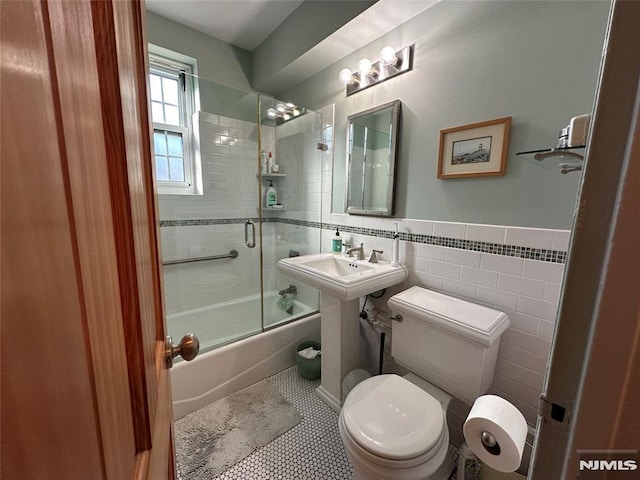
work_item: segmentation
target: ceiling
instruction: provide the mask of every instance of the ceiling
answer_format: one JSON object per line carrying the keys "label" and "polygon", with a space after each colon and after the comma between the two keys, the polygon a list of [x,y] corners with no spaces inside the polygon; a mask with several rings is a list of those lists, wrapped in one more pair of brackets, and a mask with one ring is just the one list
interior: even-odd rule
{"label": "ceiling", "polygon": [[[328,35],[318,37],[318,25],[309,26],[316,37],[312,46],[304,42],[295,42],[286,49],[281,49],[273,56],[273,49],[255,50],[273,32],[304,2],[314,0],[146,0],[146,8],[159,15],[192,28],[212,37],[243,48],[253,53],[251,88],[255,90],[276,96],[349,54],[363,47],[442,0],[378,0],[366,2],[368,6],[354,18],[348,18],[350,10],[343,16],[344,24],[336,30],[327,31]],[[339,0],[331,0],[335,4],[330,7],[339,9]],[[320,21],[313,17],[302,21]],[[338,18],[342,11],[335,11]]]}
{"label": "ceiling", "polygon": [[271,33],[301,4],[304,0],[146,0],[146,9],[228,43],[234,44],[247,50],[252,51]]}

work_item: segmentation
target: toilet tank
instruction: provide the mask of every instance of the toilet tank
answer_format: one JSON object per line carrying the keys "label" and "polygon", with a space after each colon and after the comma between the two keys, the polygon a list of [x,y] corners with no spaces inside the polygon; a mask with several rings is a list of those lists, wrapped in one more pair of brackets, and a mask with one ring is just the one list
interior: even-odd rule
{"label": "toilet tank", "polygon": [[396,362],[456,397],[470,404],[479,396],[485,394],[492,383],[500,337],[510,323],[507,315],[502,312],[453,297],[415,286],[391,297],[388,303],[394,314],[402,314],[403,322],[393,322],[392,339],[392,356]]}

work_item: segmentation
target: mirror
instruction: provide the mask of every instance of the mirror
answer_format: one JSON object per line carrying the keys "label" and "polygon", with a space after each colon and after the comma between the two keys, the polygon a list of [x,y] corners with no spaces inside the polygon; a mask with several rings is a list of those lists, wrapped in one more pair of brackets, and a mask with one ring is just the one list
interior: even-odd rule
{"label": "mirror", "polygon": [[398,100],[349,116],[348,121],[347,199],[346,212],[350,214],[378,216],[394,216],[394,192],[401,105],[401,101]]}

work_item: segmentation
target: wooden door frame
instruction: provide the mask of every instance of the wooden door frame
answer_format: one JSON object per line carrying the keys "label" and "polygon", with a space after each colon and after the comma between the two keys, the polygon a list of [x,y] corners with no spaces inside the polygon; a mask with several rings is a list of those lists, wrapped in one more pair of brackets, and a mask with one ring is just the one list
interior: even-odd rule
{"label": "wooden door frame", "polygon": [[138,0],[1,2],[2,135],[2,421],[1,476],[9,478],[123,479],[154,480],[175,478],[171,432],[172,419],[169,375],[164,363],[164,322],[162,290],[147,91],[146,44],[144,37],[144,4]]}

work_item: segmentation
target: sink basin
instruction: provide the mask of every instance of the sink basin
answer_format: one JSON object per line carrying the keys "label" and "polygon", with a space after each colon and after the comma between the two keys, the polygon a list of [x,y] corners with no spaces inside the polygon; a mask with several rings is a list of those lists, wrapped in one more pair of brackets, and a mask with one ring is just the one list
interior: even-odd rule
{"label": "sink basin", "polygon": [[305,268],[321,272],[327,276],[336,277],[336,278],[350,276],[348,279],[345,279],[346,282],[352,281],[359,276],[355,274],[371,271],[374,267],[364,264],[358,263],[349,259],[345,259],[332,255],[327,257],[300,262],[299,264],[304,266]]}
{"label": "sink basin", "polygon": [[388,262],[370,263],[365,260],[357,260],[332,253],[327,253],[287,258],[279,261],[277,266],[280,271],[289,276],[345,301],[353,300],[359,297],[402,282],[407,278],[407,269],[402,266],[391,266]]}

